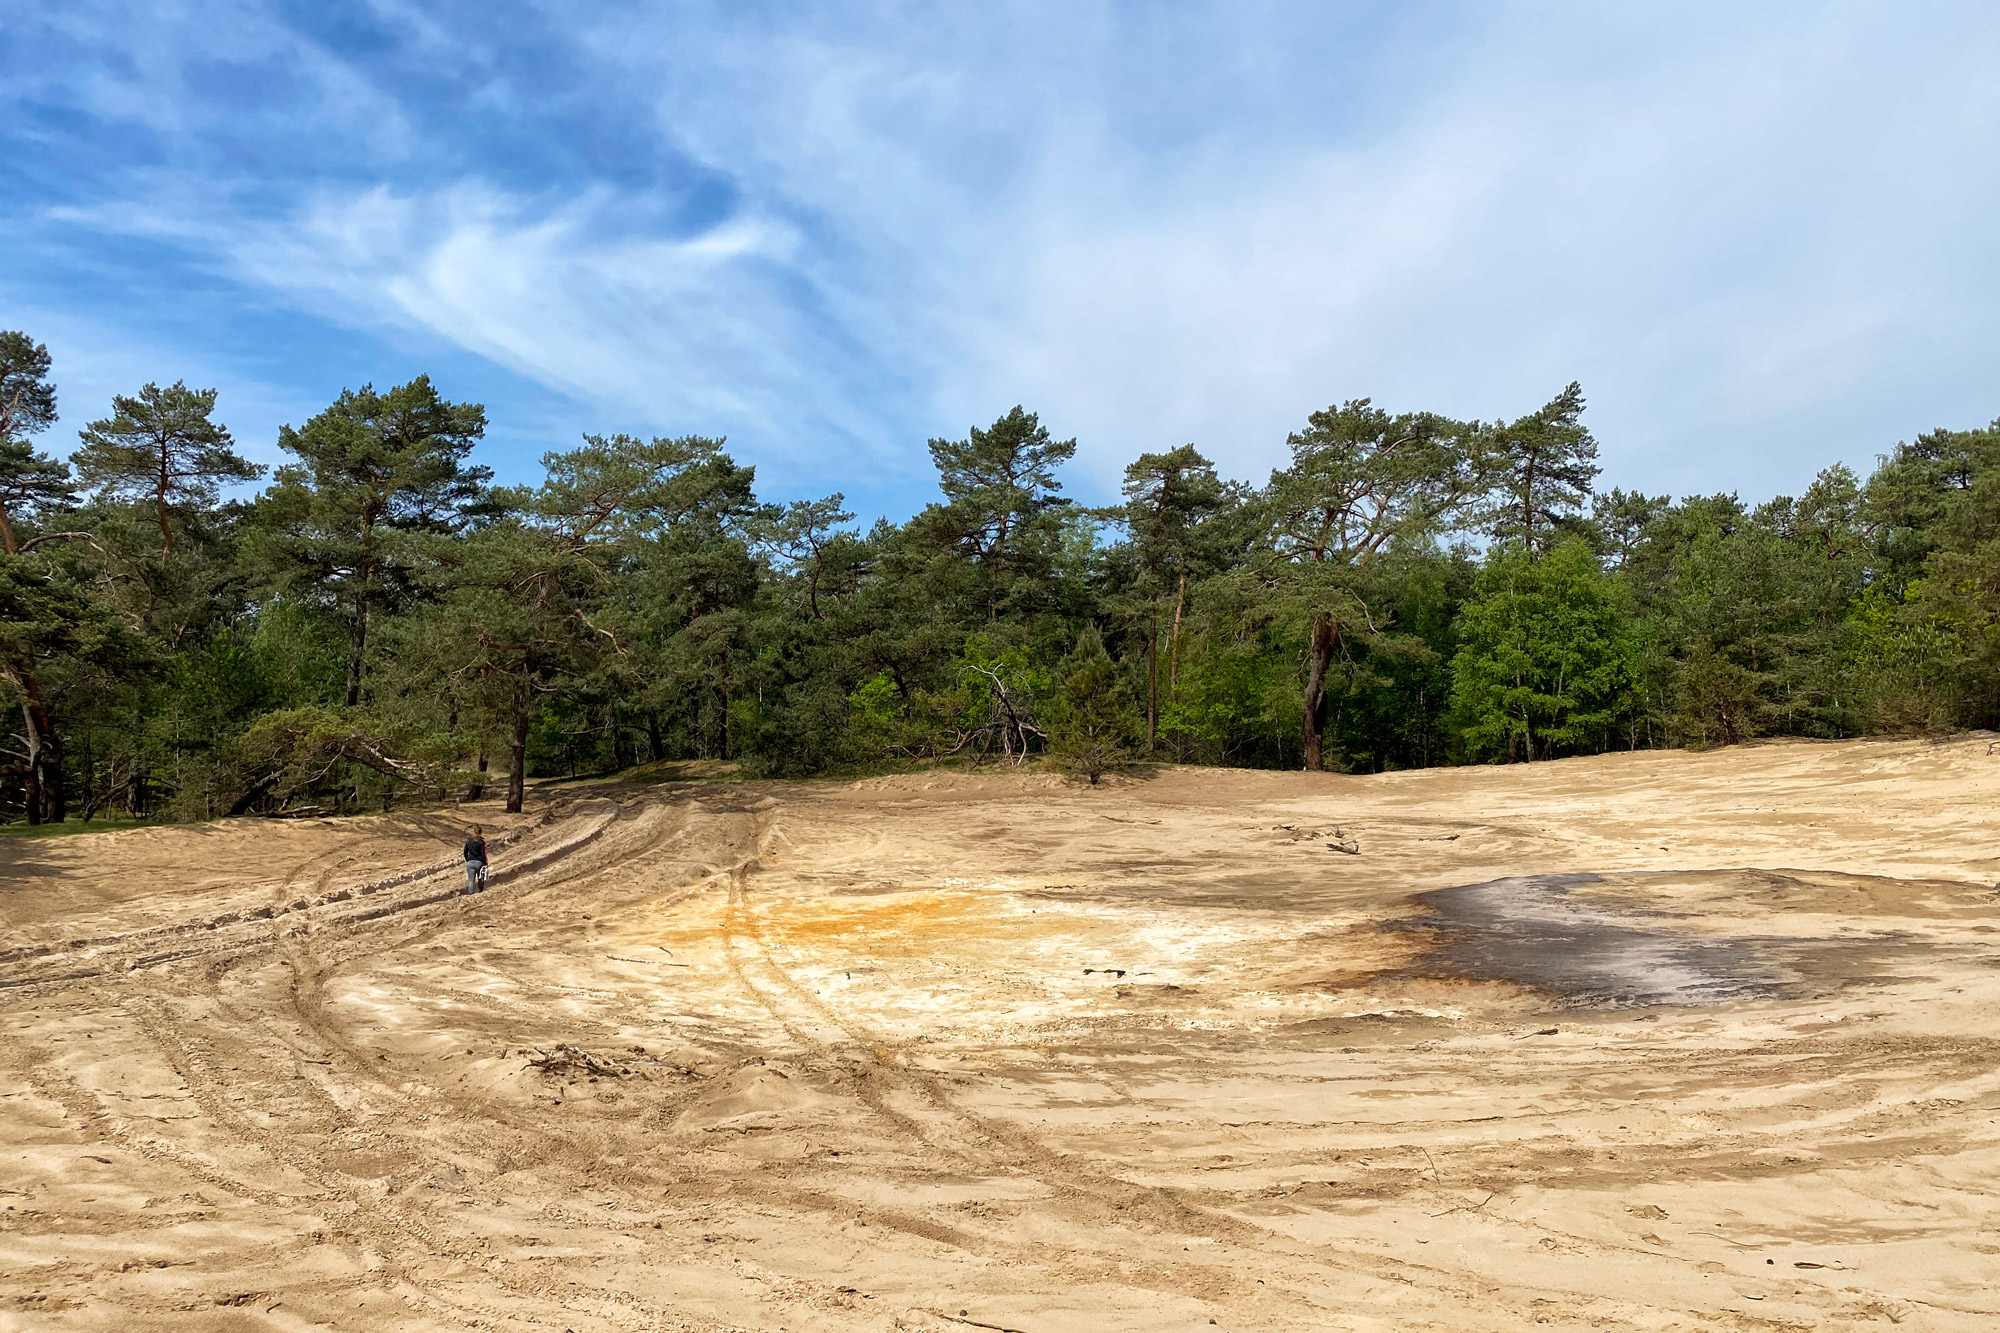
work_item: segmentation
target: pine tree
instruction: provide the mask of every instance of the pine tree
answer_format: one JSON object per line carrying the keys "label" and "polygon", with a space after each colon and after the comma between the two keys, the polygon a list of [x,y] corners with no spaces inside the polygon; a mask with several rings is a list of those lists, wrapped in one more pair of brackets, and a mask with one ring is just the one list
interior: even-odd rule
{"label": "pine tree", "polygon": [[1363,398],[1313,413],[1306,429],[1289,436],[1292,465],[1273,474],[1262,498],[1272,519],[1268,543],[1272,605],[1303,625],[1307,641],[1301,716],[1307,770],[1324,767],[1321,709],[1329,674],[1346,633],[1381,627],[1369,604],[1368,574],[1395,549],[1425,543],[1479,498],[1489,482],[1471,442],[1476,433],[1468,426],[1430,413],[1389,414]]}
{"label": "pine tree", "polygon": [[52,362],[46,347],[19,331],[0,331],[0,544],[9,555],[21,550],[20,525],[49,509],[65,507],[73,498],[68,464],[34,450],[28,438],[47,429],[56,419],[56,391],[48,378]]}
{"label": "pine tree", "polygon": [[211,418],[218,391],[189,389],[182,381],[164,389],[148,382],[136,397],[114,396],[112,417],[93,422],[80,434],[81,446],[71,458],[83,485],[111,497],[149,502],[153,506],[165,556],[173,555],[174,539],[169,515],[187,508],[211,506],[219,499],[221,484],[259,479],[267,469],[236,454],[229,431]]}
{"label": "pine tree", "polygon": [[[1176,682],[1179,638],[1190,577],[1203,571],[1213,543],[1203,541],[1205,523],[1233,500],[1230,488],[1217,477],[1213,464],[1190,444],[1167,452],[1143,454],[1126,468],[1123,487],[1125,504],[1108,512],[1113,521],[1125,529],[1135,567],[1132,614],[1143,619],[1147,668],[1146,744],[1149,750],[1156,744],[1160,706],[1160,642],[1163,616],[1167,616],[1168,693]],[[1172,611],[1166,613],[1170,589]]]}
{"label": "pine tree", "polygon": [[1490,467],[1494,468],[1497,497],[1489,529],[1495,541],[1520,543],[1537,554],[1579,528],[1599,470],[1597,442],[1581,420],[1585,405],[1580,385],[1574,382],[1538,410],[1489,431]]}
{"label": "pine tree", "polygon": [[1049,745],[1052,753],[1063,768],[1086,777],[1091,785],[1097,785],[1104,773],[1128,763],[1137,720],[1123,676],[1105,648],[1098,627],[1090,623],[1080,634],[1075,647],[1062,661],[1055,674],[1056,700],[1050,712]]}
{"label": "pine tree", "polygon": [[25,569],[18,558],[36,545],[38,538],[23,538],[21,524],[71,502],[68,465],[33,449],[28,437],[47,429],[56,419],[56,393],[48,378],[52,363],[46,347],[19,331],[0,332],[0,541],[5,551],[5,607],[0,612],[0,671],[18,698],[23,714],[26,782],[25,805],[28,822],[61,821],[66,811],[61,742],[49,715],[38,672],[39,664],[66,644],[77,626],[89,618],[90,607],[73,595],[56,592],[44,571]]}
{"label": "pine tree", "polygon": [[486,427],[483,407],[444,401],[425,375],[381,394],[369,386],[346,392],[302,428],[283,427],[278,444],[300,461],[278,468],[274,485],[260,500],[253,555],[269,570],[274,587],[326,603],[346,625],[350,640],[345,701],[350,708],[360,703],[371,624],[378,615],[412,603],[423,577],[425,537],[456,532],[469,517],[492,471],[465,461]]}
{"label": "pine tree", "polygon": [[932,511],[932,518],[942,520],[956,535],[979,568],[984,579],[988,622],[996,622],[1017,581],[1034,572],[1014,570],[1022,529],[1053,508],[1068,503],[1055,494],[1062,489],[1054,470],[1076,454],[1076,440],[1055,441],[1036,416],[1017,405],[986,429],[973,428],[964,441],[930,440],[929,449],[946,503]]}

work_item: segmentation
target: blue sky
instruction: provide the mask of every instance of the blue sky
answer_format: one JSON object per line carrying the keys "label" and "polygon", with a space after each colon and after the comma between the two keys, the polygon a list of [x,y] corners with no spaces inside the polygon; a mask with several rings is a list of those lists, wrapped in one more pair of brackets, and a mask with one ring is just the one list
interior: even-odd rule
{"label": "blue sky", "polygon": [[52,446],[147,379],[219,386],[221,415],[253,458],[275,461],[274,436],[348,386],[430,373],[449,396],[488,404],[491,462],[513,480],[584,431],[724,434],[773,498],[843,490],[863,513],[907,514],[932,493],[925,443],[1024,404],[1082,444],[1070,491],[1103,500],[1134,453],[1193,441],[1233,475],[1261,480],[1310,410],[1350,397],[1481,418],[1519,414],[1581,379],[1611,483],[1657,491],[1794,491],[1835,459],[1862,466],[1901,437],[2000,414],[2000,7],[1972,4],[1355,4],[665,5],[209,0],[205,3],[0,0],[0,327],[23,327],[52,348],[64,411]]}

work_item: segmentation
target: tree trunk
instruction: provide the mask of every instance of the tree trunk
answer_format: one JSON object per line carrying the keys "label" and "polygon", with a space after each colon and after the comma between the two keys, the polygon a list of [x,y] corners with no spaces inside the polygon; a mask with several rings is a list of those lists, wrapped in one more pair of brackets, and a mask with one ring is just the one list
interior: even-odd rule
{"label": "tree trunk", "polygon": [[720,716],[720,757],[726,761],[730,757],[729,706],[729,677],[725,661],[723,673],[717,687]]}
{"label": "tree trunk", "polygon": [[346,705],[351,708],[359,704],[365,650],[370,626],[370,603],[375,571],[373,517],[364,518],[361,567],[364,572],[358,592],[356,607],[355,637],[348,666]]}
{"label": "tree trunk", "polygon": [[39,736],[24,702],[24,742],[27,758],[24,780],[24,814],[27,825],[39,825],[42,821],[41,766],[39,748]]}
{"label": "tree trunk", "polygon": [[31,709],[34,726],[40,731],[39,759],[43,822],[60,823],[66,818],[66,799],[60,738],[40,704]]}
{"label": "tree trunk", "polygon": [[516,702],[511,748],[507,798],[505,808],[508,813],[520,813],[523,809],[525,786],[525,753],[530,724],[530,707],[532,697],[525,684]]}
{"label": "tree trunk", "polygon": [[1183,570],[1179,576],[1176,604],[1170,635],[1169,652],[1169,697],[1172,698],[1177,688],[1177,660],[1178,640],[1185,602],[1187,575]]}
{"label": "tree trunk", "polygon": [[646,715],[646,725],[649,761],[658,763],[663,757],[663,745],[657,709],[648,709]]}
{"label": "tree trunk", "polygon": [[1337,645],[1338,629],[1333,617],[1322,612],[1314,617],[1309,648],[1309,671],[1304,693],[1302,716],[1305,745],[1305,770],[1310,771],[1324,771],[1321,734],[1318,713],[1324,694],[1325,679]]}
{"label": "tree trunk", "polygon": [[1004,513],[999,518],[997,534],[992,554],[989,588],[989,623],[997,623],[997,605],[1004,576],[1007,542],[1010,528],[1009,515]]}
{"label": "tree trunk", "polygon": [[32,673],[22,672],[24,730],[29,762],[29,822],[37,824],[45,822],[61,823],[66,814],[61,743],[41,700],[38,684]]}
{"label": "tree trunk", "polygon": [[1523,506],[1523,535],[1524,547],[1532,555],[1534,551],[1534,525],[1535,515],[1533,498],[1536,469],[1536,455],[1530,451],[1527,460],[1522,500]]}
{"label": "tree trunk", "polygon": [[89,823],[98,806],[95,758],[88,731],[83,739],[83,754],[80,769],[84,786],[81,819],[84,824]]}
{"label": "tree trunk", "polygon": [[484,797],[485,775],[488,770],[487,733],[482,729],[476,762],[477,775],[469,787],[466,799],[470,801],[478,801]]}
{"label": "tree trunk", "polygon": [[364,599],[358,606],[355,635],[347,670],[346,706],[351,708],[358,705],[360,696],[364,655],[369,627],[369,615],[368,602]]}
{"label": "tree trunk", "polygon": [[1158,706],[1157,673],[1157,654],[1158,618],[1155,614],[1150,621],[1148,645],[1148,692],[1147,743],[1149,752],[1156,747]]}

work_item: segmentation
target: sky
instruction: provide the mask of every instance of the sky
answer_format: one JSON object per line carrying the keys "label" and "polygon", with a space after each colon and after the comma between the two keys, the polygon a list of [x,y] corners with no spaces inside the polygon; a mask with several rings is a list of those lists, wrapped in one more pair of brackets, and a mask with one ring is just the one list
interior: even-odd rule
{"label": "sky", "polygon": [[349,387],[430,375],[447,396],[488,406],[487,462],[515,482],[586,432],[724,436],[770,499],[843,492],[862,515],[906,516],[935,493],[926,447],[1023,404],[1079,447],[1068,492],[1103,503],[1136,453],[1194,442],[1229,475],[1261,482],[1312,410],[1352,398],[1485,420],[1522,414],[1580,380],[1609,484],[1659,493],[1795,493],[1828,463],[1865,467],[1901,438],[2000,417],[2000,7],[1951,3],[1378,3],[618,4],[372,0],[0,1],[0,322],[50,346],[63,416],[45,445],[66,453],[77,429],[149,380],[220,389],[219,415],[251,458],[280,462],[276,438]]}

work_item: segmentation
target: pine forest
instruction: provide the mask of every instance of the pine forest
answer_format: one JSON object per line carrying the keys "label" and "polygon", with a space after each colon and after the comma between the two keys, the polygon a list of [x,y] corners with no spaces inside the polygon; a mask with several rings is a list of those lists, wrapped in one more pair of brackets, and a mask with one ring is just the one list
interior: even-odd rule
{"label": "pine forest", "polygon": [[1087,783],[1115,770],[1165,763],[1364,772],[1799,737],[1937,733],[2000,723],[2000,429],[1936,429],[1884,447],[1869,476],[1832,464],[1785,496],[1652,496],[1604,485],[1578,384],[1517,419],[1463,420],[1356,397],[1309,414],[1286,441],[1288,461],[1259,486],[1225,478],[1193,443],[1140,455],[1124,468],[1121,502],[1096,508],[1065,495],[1062,471],[1077,450],[1022,407],[929,448],[938,494],[908,522],[859,521],[840,495],[774,505],[719,439],[592,436],[544,455],[539,485],[502,486],[479,460],[485,410],[449,399],[428,379],[351,389],[276,440],[285,462],[269,471],[240,454],[210,390],[148,384],[91,410],[68,445],[48,352],[26,332],[0,336],[0,670],[14,707],[0,775],[0,818],[24,823],[344,813],[502,793],[517,810],[527,782],[634,770],[786,776],[880,772],[934,765],[1053,765]]}

